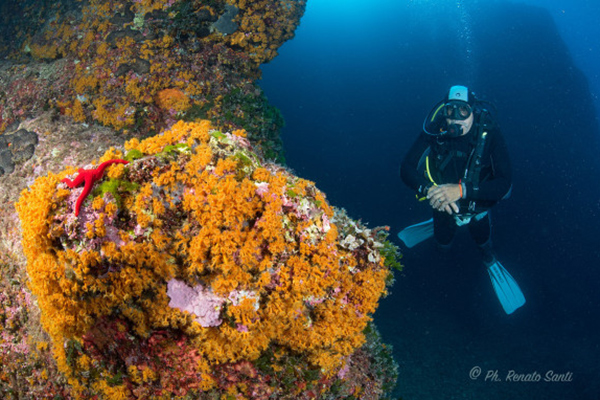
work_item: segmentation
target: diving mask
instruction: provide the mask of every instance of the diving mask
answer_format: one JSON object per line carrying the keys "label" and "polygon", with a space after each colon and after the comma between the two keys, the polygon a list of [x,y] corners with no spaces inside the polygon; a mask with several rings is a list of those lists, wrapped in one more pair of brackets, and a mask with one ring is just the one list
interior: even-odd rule
{"label": "diving mask", "polygon": [[448,119],[455,120],[464,120],[470,117],[472,113],[472,109],[470,105],[462,101],[450,101],[444,105],[441,111],[443,116]]}
{"label": "diving mask", "polygon": [[463,101],[441,101],[434,107],[426,118],[423,124],[423,131],[432,136],[452,138],[461,136],[464,133],[462,125],[458,122],[468,119],[473,113],[472,107],[467,103]]}

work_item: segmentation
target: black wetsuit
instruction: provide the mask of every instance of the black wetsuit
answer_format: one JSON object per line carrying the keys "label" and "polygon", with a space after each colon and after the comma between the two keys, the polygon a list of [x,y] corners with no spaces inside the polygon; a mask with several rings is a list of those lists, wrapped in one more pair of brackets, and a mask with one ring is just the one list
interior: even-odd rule
{"label": "black wetsuit", "polygon": [[[472,218],[468,225],[472,237],[484,252],[491,249],[491,230],[489,213],[482,215],[486,211],[509,193],[512,183],[511,165],[506,145],[500,130],[495,126],[486,127],[487,136],[481,159],[482,166],[479,178],[472,182],[465,182],[464,176],[468,161],[476,145],[478,135],[481,131],[478,127],[480,117],[476,114],[474,124],[466,135],[441,141],[423,131],[419,136],[406,155],[401,166],[401,177],[405,184],[423,196],[431,182],[424,170],[423,163],[426,153],[429,149],[429,166],[432,177],[436,184],[457,184],[462,179],[466,187],[466,198],[459,200],[458,204],[461,214],[468,213],[470,208],[472,214],[479,214],[479,218]],[[454,217],[446,213],[434,210],[434,236],[439,245],[443,247],[449,246],[455,234],[457,227]]]}

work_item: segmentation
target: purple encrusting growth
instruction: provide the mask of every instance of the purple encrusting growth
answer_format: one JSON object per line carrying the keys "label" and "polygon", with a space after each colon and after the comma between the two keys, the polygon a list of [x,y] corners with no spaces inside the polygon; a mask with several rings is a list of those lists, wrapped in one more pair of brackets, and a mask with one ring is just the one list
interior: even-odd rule
{"label": "purple encrusting growth", "polygon": [[171,300],[168,306],[190,312],[196,317],[195,320],[203,327],[212,327],[219,326],[222,322],[220,315],[221,308],[225,300],[206,289],[201,285],[190,287],[185,282],[173,279],[168,282],[167,289],[167,294]]}

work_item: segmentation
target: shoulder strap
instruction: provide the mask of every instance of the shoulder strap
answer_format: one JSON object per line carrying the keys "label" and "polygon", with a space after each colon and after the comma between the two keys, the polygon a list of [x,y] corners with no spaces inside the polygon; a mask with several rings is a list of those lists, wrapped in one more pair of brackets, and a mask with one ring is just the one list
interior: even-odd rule
{"label": "shoulder strap", "polygon": [[[490,124],[489,112],[484,109],[481,113],[477,127],[477,131],[475,139],[475,146],[467,163],[464,175],[464,182],[470,182],[475,190],[477,190],[483,165],[482,159],[487,139],[489,129],[493,126],[493,122]],[[476,213],[478,208],[477,202],[473,200],[469,202],[468,209],[469,213]]]}
{"label": "shoulder strap", "polygon": [[476,141],[474,149],[467,163],[467,166],[465,170],[464,177],[465,182],[471,182],[477,185],[480,173],[483,166],[482,158],[486,143],[488,132],[490,126],[487,121],[489,114],[487,110],[483,110],[480,116],[476,137]]}

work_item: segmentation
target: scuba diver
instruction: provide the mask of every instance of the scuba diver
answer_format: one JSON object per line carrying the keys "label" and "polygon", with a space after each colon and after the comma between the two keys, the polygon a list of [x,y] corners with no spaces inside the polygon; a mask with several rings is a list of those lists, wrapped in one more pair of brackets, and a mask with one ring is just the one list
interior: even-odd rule
{"label": "scuba diver", "polygon": [[510,314],[525,303],[525,299],[517,283],[496,258],[493,250],[491,236],[490,209],[501,200],[509,196],[512,188],[512,173],[507,147],[491,110],[487,107],[490,103],[479,100],[464,86],[452,86],[446,97],[435,106],[424,121],[423,130],[402,161],[401,176],[404,183],[417,192],[417,198],[421,201],[427,201],[432,208],[433,219],[409,227],[397,234],[407,247],[411,247],[433,236],[439,248],[443,250],[449,249],[458,227],[466,226],[481,252],[495,291],[506,313]]}

